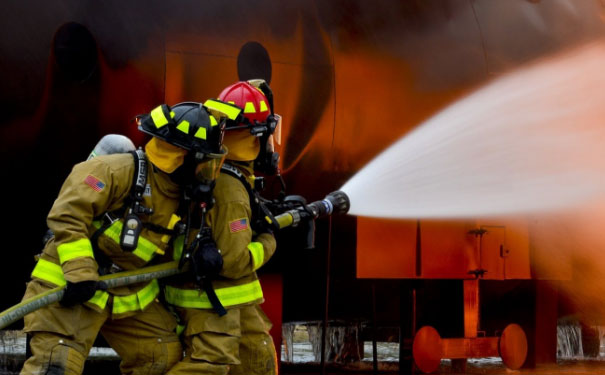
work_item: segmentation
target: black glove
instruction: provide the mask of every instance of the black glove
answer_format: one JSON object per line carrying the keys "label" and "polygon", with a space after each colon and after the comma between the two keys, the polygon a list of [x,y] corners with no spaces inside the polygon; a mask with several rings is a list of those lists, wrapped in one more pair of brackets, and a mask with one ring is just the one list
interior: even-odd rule
{"label": "black glove", "polygon": [[208,278],[212,279],[216,277],[222,269],[223,265],[223,261],[222,256],[216,246],[215,242],[210,238],[202,238],[199,244],[193,254],[192,258],[193,266],[193,270],[198,278]]}
{"label": "black glove", "polygon": [[60,300],[60,304],[65,307],[70,307],[87,301],[94,296],[97,289],[106,290],[107,286],[104,282],[100,281],[84,281],[73,283],[68,281],[66,286],[64,290],[64,294],[62,299]]}
{"label": "black glove", "polygon": [[267,233],[272,235],[274,234],[273,230],[274,230],[273,226],[270,224],[263,218],[263,219],[256,220],[252,222],[251,227],[253,231],[254,231],[256,235],[259,235],[263,233]]}

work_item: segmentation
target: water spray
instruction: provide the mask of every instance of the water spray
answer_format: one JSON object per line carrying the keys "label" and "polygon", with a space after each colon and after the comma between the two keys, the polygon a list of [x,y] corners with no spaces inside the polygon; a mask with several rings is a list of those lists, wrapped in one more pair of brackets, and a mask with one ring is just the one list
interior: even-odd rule
{"label": "water spray", "polygon": [[544,212],[550,213],[579,207],[605,195],[605,127],[602,122],[605,117],[605,74],[602,67],[605,56],[605,41],[598,41],[547,59],[540,60],[490,81],[487,85],[463,97],[424,122],[393,144],[360,170],[341,189],[351,198],[350,214],[371,217],[413,219],[425,218],[438,219],[476,218]]}

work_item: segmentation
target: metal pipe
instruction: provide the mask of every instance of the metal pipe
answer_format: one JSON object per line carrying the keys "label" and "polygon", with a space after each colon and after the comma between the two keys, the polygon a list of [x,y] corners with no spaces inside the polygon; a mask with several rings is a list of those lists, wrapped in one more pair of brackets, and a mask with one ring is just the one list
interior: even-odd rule
{"label": "metal pipe", "polygon": [[331,233],[332,221],[330,216],[328,232],[328,244],[326,254],[326,281],[325,304],[324,315],[322,325],[322,333],[321,352],[320,359],[321,357],[320,370],[321,375],[325,375],[325,359],[326,339],[328,322],[329,312],[330,271],[331,244]]}

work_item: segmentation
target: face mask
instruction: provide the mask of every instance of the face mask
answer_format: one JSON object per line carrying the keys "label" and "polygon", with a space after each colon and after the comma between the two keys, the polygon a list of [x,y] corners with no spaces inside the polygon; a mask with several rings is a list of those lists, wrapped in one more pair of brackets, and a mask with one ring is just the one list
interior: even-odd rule
{"label": "face mask", "polygon": [[182,172],[186,173],[185,179],[186,193],[194,201],[200,203],[205,203],[205,208],[210,209],[213,205],[212,191],[215,185],[215,181],[219,174],[227,153],[227,149],[223,146],[220,153],[202,154],[191,154],[187,157],[184,165],[190,166]]}
{"label": "face mask", "polygon": [[267,175],[273,175],[277,174],[279,167],[279,160],[280,156],[279,153],[275,152],[275,142],[279,145],[281,144],[281,122],[282,124],[281,116],[274,114],[269,117],[267,122],[268,132],[260,138],[260,146],[261,150],[256,159],[255,158],[254,169]]}
{"label": "face mask", "polygon": [[276,175],[279,167],[279,153],[275,152],[274,151],[272,140],[271,138],[267,139],[261,140],[261,146],[266,151],[262,152],[262,150],[257,157],[254,162],[254,169],[267,175]]}
{"label": "face mask", "polygon": [[198,182],[205,184],[211,184],[218,176],[220,172],[222,166],[227,154],[227,148],[223,145],[223,152],[219,154],[205,154],[203,159],[198,163],[195,169],[195,176]]}

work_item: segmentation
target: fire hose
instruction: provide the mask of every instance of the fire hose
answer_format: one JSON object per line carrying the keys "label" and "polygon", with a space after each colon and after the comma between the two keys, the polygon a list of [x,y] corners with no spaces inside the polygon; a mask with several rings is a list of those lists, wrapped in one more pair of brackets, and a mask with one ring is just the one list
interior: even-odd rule
{"label": "fire hose", "polygon": [[[317,218],[334,214],[343,214],[347,212],[350,206],[349,200],[345,193],[337,191],[327,195],[325,199],[305,205],[301,205],[297,208],[292,208],[274,218],[280,229],[291,226],[296,226],[303,222],[312,222]],[[99,280],[104,281],[109,289],[163,278],[183,273],[185,269],[180,269],[178,260],[133,270],[100,276]],[[39,309],[61,300],[63,296],[65,286],[59,286],[45,292],[29,298],[14,306],[0,313],[0,330],[22,318],[26,315]]]}
{"label": "fire hose", "polygon": [[[182,272],[178,267],[178,261],[173,261],[134,270],[100,276],[99,280],[104,281],[108,288],[112,288],[119,287],[166,277],[178,274]],[[0,313],[0,330],[28,314],[62,299],[65,285],[54,288],[45,292],[29,298],[14,306]]]}

